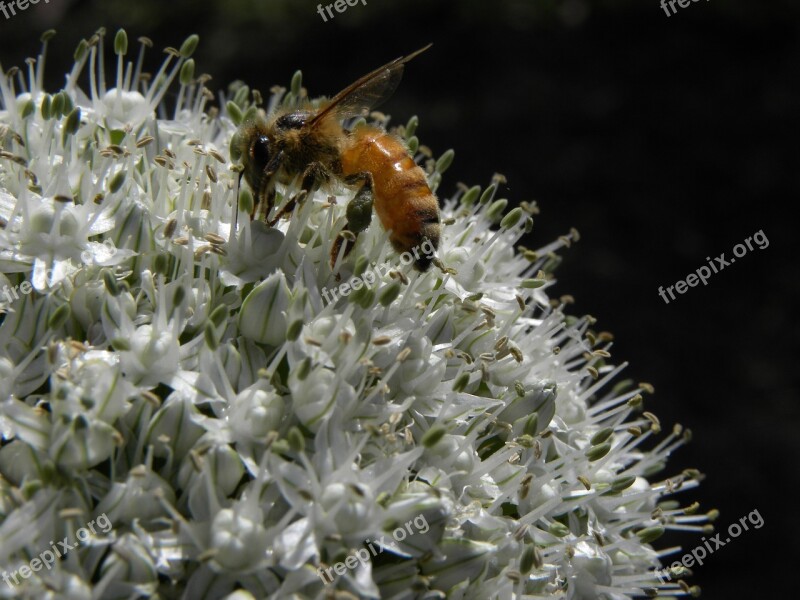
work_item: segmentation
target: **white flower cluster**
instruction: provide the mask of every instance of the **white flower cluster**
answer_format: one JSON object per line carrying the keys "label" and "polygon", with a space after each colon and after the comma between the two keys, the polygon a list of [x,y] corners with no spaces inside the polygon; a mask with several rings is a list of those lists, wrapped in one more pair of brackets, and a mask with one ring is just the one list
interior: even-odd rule
{"label": "white flower cluster", "polygon": [[[208,108],[207,76],[194,76],[193,35],[152,75],[142,72],[143,38],[137,62],[126,61],[128,39],[122,30],[113,41],[118,64],[112,81],[104,75],[104,30],[80,43],[63,89],[52,95],[41,89],[48,33],[41,54],[23,70],[0,71],[0,286],[30,281],[34,291],[11,302],[0,322],[0,570],[11,572],[94,516],[107,514],[115,528],[99,533],[48,570],[0,588],[0,597],[43,599],[136,598],[536,598],[609,599],[696,594],[684,581],[662,583],[654,576],[661,554],[650,545],[665,529],[702,530],[710,518],[664,497],[696,486],[700,474],[688,471],[666,479],[658,477],[670,452],[689,438],[678,426],[658,443],[659,422],[641,406],[648,384],[608,383],[625,367],[609,364],[611,335],[592,331],[593,318],[564,316],[564,302],[548,298],[557,251],[577,237],[576,231],[535,251],[513,247],[531,226],[535,205],[526,204],[503,215],[507,200],[496,198],[497,180],[485,189],[464,187],[442,204],[443,233],[437,266],[423,275],[400,264],[376,218],[335,273],[328,262],[330,247],[344,223],[348,190],[316,192],[273,228],[248,220],[253,198],[226,157],[237,123],[262,97],[241,84],[220,98],[226,109]],[[327,583],[317,571],[329,567],[416,517],[431,525]],[[398,263],[367,286],[327,304],[319,291],[386,261]],[[427,167],[434,190],[453,155],[427,161],[412,121],[396,130]],[[297,75],[290,89],[274,88],[264,110],[293,105],[306,94]],[[178,89],[174,107],[163,102],[168,89]],[[297,189],[279,188],[279,204]],[[90,93],[77,86],[82,75]]]}

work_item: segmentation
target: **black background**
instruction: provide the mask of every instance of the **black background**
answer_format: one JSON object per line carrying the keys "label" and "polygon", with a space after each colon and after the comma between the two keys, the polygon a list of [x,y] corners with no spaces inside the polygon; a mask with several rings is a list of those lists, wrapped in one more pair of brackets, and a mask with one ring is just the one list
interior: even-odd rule
{"label": "black background", "polygon": [[[198,71],[212,74],[212,90],[239,78],[265,92],[275,83],[287,85],[295,69],[302,68],[310,95],[333,94],[366,71],[432,41],[435,47],[409,65],[399,90],[383,108],[401,123],[414,113],[421,118],[417,136],[438,155],[453,146],[457,157],[439,189],[440,196],[451,196],[457,182],[486,185],[495,171],[509,178],[501,194],[514,202],[536,199],[542,209],[527,245],[533,249],[576,226],[583,238],[564,254],[554,293],[574,295],[573,312],[598,317],[597,327],[615,333],[614,359],[631,361],[625,376],[654,383],[656,394],[645,399],[667,428],[677,421],[694,430],[694,441],[671,457],[668,473],[694,466],[708,475],[703,484],[680,499],[720,509],[719,530],[757,509],[765,522],[710,556],[691,581],[702,586],[706,598],[793,598],[796,569],[798,442],[798,300],[800,292],[790,203],[796,203],[800,189],[797,138],[800,110],[800,3],[787,0],[772,2],[700,0],[668,17],[655,0],[495,0],[488,2],[429,0],[369,0],[324,23],[313,2],[293,0],[193,2],[45,0],[8,20],[0,14],[0,59],[5,70],[39,51],[38,35],[49,26],[59,29],[47,61],[50,92],[59,88],[77,42],[103,24],[112,33],[124,25],[132,41],[144,34],[155,40],[149,67],[159,65],[158,50],[199,32]],[[752,252],[667,305],[656,292],[697,269],[761,229],[770,247]],[[687,532],[656,543],[695,547],[701,535]]]}

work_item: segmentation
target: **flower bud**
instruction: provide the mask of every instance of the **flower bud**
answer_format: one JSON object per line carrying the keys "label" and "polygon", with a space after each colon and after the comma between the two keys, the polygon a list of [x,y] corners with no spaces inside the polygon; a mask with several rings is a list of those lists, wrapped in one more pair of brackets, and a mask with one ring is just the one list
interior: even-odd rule
{"label": "flower bud", "polygon": [[299,379],[295,369],[290,373],[289,386],[292,396],[292,408],[303,425],[313,431],[318,429],[322,420],[330,416],[337,405],[345,406],[355,398],[355,391],[349,383],[337,377],[333,371],[322,367],[316,367],[303,379]]}
{"label": "flower bud", "polygon": [[[42,463],[46,457],[26,443],[20,440],[14,440],[0,448],[0,481],[4,478],[15,485],[20,486],[26,480],[42,478]],[[3,501],[0,497],[0,506]],[[2,516],[2,510],[0,510],[0,516]]]}
{"label": "flower bud", "polygon": [[143,325],[135,330],[130,337],[131,350],[121,352],[121,366],[124,377],[130,381],[139,385],[153,387],[162,382],[169,382],[178,371],[180,347],[178,341],[170,330],[158,331],[150,325]]}
{"label": "flower bud", "polygon": [[286,313],[291,297],[291,293],[282,272],[272,274],[264,281],[253,289],[243,302],[238,321],[239,328],[244,336],[255,341],[272,346],[278,346],[286,340],[287,325]]}
{"label": "flower bud", "polygon": [[[204,430],[192,420],[199,412],[190,399],[181,394],[173,393],[167,399],[153,418],[147,435],[148,443],[154,444],[155,456],[168,456],[171,452],[175,458],[182,459],[200,437]],[[164,447],[166,443],[172,451]]]}
{"label": "flower bud", "polygon": [[215,552],[213,561],[226,571],[236,572],[247,571],[257,568],[265,558],[269,543],[269,537],[261,522],[229,508],[222,510],[216,514],[211,529],[211,545]]}
{"label": "flower bud", "polygon": [[83,470],[91,467],[101,462],[111,456],[116,444],[122,440],[121,435],[111,426],[103,421],[95,420],[90,421],[80,414],[68,421],[57,420],[54,424],[51,436],[50,455],[59,467],[66,470]]}
{"label": "flower bud", "polygon": [[547,428],[555,413],[555,401],[557,393],[557,388],[555,382],[549,381],[543,381],[533,385],[525,386],[525,395],[521,397],[515,397],[498,416],[499,420],[516,424],[517,420],[521,420],[520,433],[524,430],[524,423],[533,413],[537,414],[537,425],[539,432]]}
{"label": "flower bud", "polygon": [[156,585],[158,581],[158,572],[144,540],[140,539],[134,535],[125,533],[115,542],[107,560],[103,561],[101,575],[111,575],[108,583],[113,583],[113,588],[120,592],[125,588],[133,597],[137,594],[136,590]]}
{"label": "flower bud", "polygon": [[376,504],[368,488],[364,486],[358,486],[356,492],[355,484],[347,484],[339,482],[334,482],[327,486],[321,494],[320,502],[323,518],[329,518],[333,523],[337,532],[343,535],[355,534],[361,531],[364,525],[372,519],[372,512]]}

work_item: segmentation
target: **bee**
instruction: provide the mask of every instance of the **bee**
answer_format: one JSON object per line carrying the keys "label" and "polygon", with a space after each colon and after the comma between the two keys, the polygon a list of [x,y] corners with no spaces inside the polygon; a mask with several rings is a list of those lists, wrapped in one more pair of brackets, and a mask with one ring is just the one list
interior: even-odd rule
{"label": "bee", "polygon": [[[416,269],[424,272],[429,268],[440,239],[440,217],[438,201],[428,184],[425,172],[417,165],[400,139],[375,126],[360,126],[351,131],[344,128],[342,121],[366,114],[391,96],[401,79],[405,64],[429,48],[429,44],[415,52],[396,59],[361,77],[318,108],[304,107],[277,111],[268,118],[261,112],[241,125],[231,144],[231,154],[235,161],[241,158],[243,175],[257,199],[251,219],[262,209],[268,224],[272,226],[313,190],[335,180],[356,191],[346,208],[346,223],[334,242],[330,255],[332,269],[340,254],[345,258],[354,247],[357,236],[370,225],[373,207],[383,227],[390,232],[389,241],[398,253],[414,251]],[[273,207],[276,183],[288,184],[301,176],[301,191],[270,220],[269,215]],[[424,244],[433,250],[426,253],[415,252]]]}

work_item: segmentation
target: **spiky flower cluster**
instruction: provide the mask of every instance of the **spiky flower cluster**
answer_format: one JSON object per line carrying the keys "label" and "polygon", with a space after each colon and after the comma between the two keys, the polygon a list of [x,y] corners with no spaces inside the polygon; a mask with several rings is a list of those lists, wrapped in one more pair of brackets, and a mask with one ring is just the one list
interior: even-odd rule
{"label": "spiky flower cluster", "polygon": [[[349,190],[316,192],[273,228],[248,218],[253,196],[239,185],[239,167],[229,162],[228,146],[242,117],[260,103],[260,95],[239,84],[220,98],[225,109],[206,108],[208,77],[194,75],[195,35],[171,50],[155,77],[142,72],[142,50],[136,63],[126,62],[127,36],[120,31],[113,42],[118,64],[114,81],[104,79],[102,30],[79,46],[64,88],[53,95],[41,89],[47,42],[36,60],[0,75],[0,288],[7,291],[0,328],[0,570],[0,597],[47,599],[80,598],[539,598],[608,599],[697,593],[683,582],[660,583],[653,573],[661,555],[650,545],[666,528],[701,530],[707,518],[664,497],[697,485],[697,472],[659,478],[669,453],[689,437],[678,426],[655,445],[660,423],[640,406],[648,384],[608,383],[625,367],[609,364],[610,334],[592,332],[593,318],[564,316],[565,302],[548,298],[557,250],[577,238],[576,231],[540,249],[515,251],[514,246],[531,226],[535,205],[526,204],[503,215],[507,200],[495,198],[497,186],[463,188],[442,203],[443,233],[437,266],[423,275],[400,264],[376,218],[347,258],[331,269],[328,251],[344,223]],[[114,527],[94,533],[47,569],[31,561],[100,515],[106,515]],[[414,519],[429,525],[354,566],[330,568]],[[414,135],[416,118],[396,130],[426,167],[434,190],[452,159],[452,151],[433,161]],[[373,283],[326,304],[320,291],[385,262]],[[306,95],[298,73],[290,89],[274,88],[264,110],[294,105]],[[179,83],[174,108],[161,101],[175,80]],[[298,191],[293,185],[279,189],[279,204]],[[89,94],[77,85],[88,64]]]}

